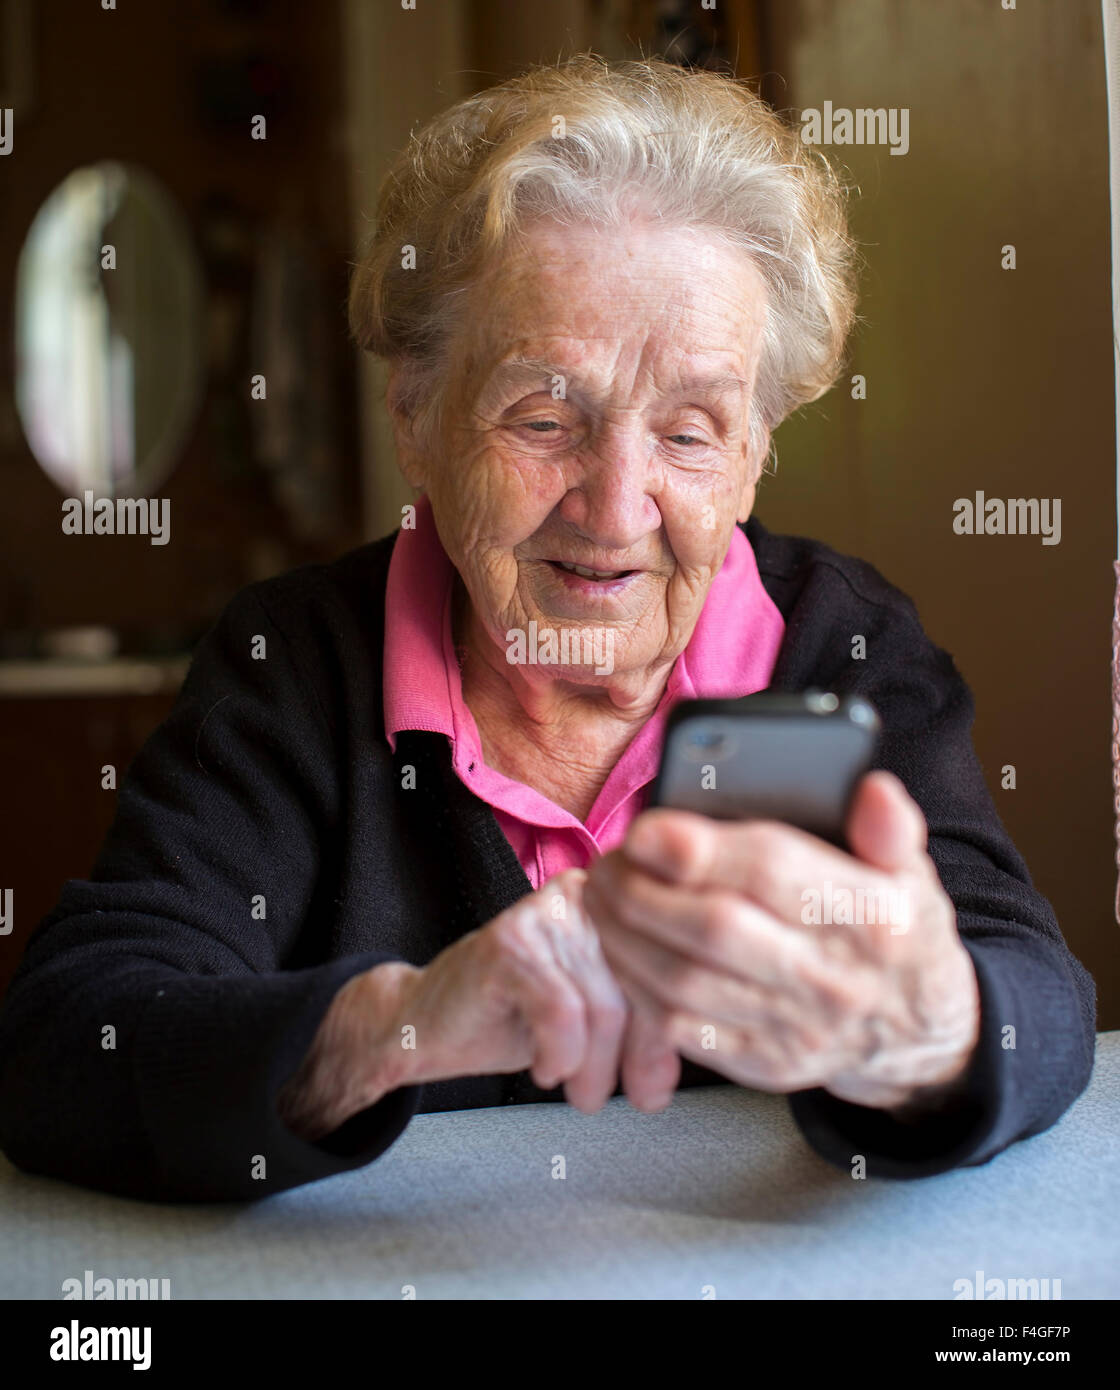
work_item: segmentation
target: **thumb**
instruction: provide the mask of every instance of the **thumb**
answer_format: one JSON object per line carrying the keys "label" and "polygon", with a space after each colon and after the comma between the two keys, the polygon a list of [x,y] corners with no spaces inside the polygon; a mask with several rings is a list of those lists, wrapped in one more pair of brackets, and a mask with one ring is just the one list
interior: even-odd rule
{"label": "thumb", "polygon": [[924,815],[910,796],[900,779],[884,769],[864,775],[858,786],[850,809],[846,828],[851,851],[857,857],[883,870],[895,871],[906,867],[925,856],[928,834]]}

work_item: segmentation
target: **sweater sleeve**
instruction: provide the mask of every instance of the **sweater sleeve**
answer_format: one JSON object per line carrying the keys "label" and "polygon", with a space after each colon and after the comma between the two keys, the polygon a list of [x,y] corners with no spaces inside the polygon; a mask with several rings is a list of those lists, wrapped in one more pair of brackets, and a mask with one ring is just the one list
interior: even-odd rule
{"label": "sweater sleeve", "polygon": [[394,1143],[417,1108],[420,1088],[399,1088],[315,1144],[287,1129],[277,1111],[279,1092],[305,1055],[335,993],[354,975],[392,957],[378,952],[329,960],[335,875],[329,858],[341,842],[338,778],[326,714],[298,670],[292,646],[271,622],[256,586],[239,594],[200,645],[174,709],[141,750],[120,789],[115,820],[88,881],[68,881],[54,911],[37,927],[0,1011],[0,1148],[20,1168],[128,1196],[175,1201],[254,1199],[364,1165]]}
{"label": "sweater sleeve", "polygon": [[913,609],[893,612],[880,639],[894,658],[878,669],[871,663],[849,688],[870,698],[883,716],[884,730],[877,764],[897,774],[926,815],[930,852],[945,890],[956,907],[959,933],[976,971],[981,1002],[981,1035],[959,1097],[946,1109],[904,1123],[883,1111],[839,1100],[819,1087],[790,1096],[791,1111],[808,1142],[825,1158],[846,1170],[862,1154],[870,1176],[914,1178],[986,1162],[1015,1141],[1051,1127],[1084,1089],[1091,1075],[1095,1043],[1096,995],[1091,976],[1067,948],[1049,901],[1036,889],[993,804],[972,741],[974,698],[949,655],[928,640]]}

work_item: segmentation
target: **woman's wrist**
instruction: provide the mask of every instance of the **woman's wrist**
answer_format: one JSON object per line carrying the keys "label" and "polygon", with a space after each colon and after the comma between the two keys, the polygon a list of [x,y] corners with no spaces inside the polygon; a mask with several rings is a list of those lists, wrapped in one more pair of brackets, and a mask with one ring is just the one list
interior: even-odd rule
{"label": "woman's wrist", "polygon": [[336,994],[301,1065],[281,1090],[278,1112],[289,1129],[313,1143],[402,1085],[408,1084],[408,1050],[402,1048],[396,1025],[397,1011],[404,989],[418,969],[403,962],[386,962],[352,977]]}
{"label": "woman's wrist", "polygon": [[980,1025],[979,1004],[967,1027],[966,1040],[948,1060],[943,1068],[914,1086],[887,1108],[895,1118],[905,1122],[917,1122],[931,1114],[950,1109],[967,1094],[969,1077],[979,1044]]}

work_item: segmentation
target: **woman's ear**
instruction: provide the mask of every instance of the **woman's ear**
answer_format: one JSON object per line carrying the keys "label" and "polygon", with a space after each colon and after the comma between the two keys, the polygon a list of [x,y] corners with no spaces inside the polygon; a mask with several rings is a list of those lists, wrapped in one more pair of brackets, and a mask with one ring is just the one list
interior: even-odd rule
{"label": "woman's ear", "polygon": [[386,398],[386,404],[393,430],[398,466],[409,485],[418,490],[426,486],[427,462],[416,425],[416,418],[411,409],[407,389],[407,369],[397,362],[390,369]]}

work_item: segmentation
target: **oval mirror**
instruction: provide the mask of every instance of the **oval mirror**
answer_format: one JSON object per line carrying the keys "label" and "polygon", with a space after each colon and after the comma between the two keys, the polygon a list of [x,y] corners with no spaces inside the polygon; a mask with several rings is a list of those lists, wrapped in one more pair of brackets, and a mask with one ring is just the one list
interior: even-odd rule
{"label": "oval mirror", "polygon": [[116,162],[104,162],[75,170],[49,195],[32,223],[19,258],[16,289],[16,400],[25,435],[38,463],[63,491],[74,496],[88,489],[101,496],[150,494],[174,467],[201,395],[203,279],[189,233],[172,197],[144,169]]}

